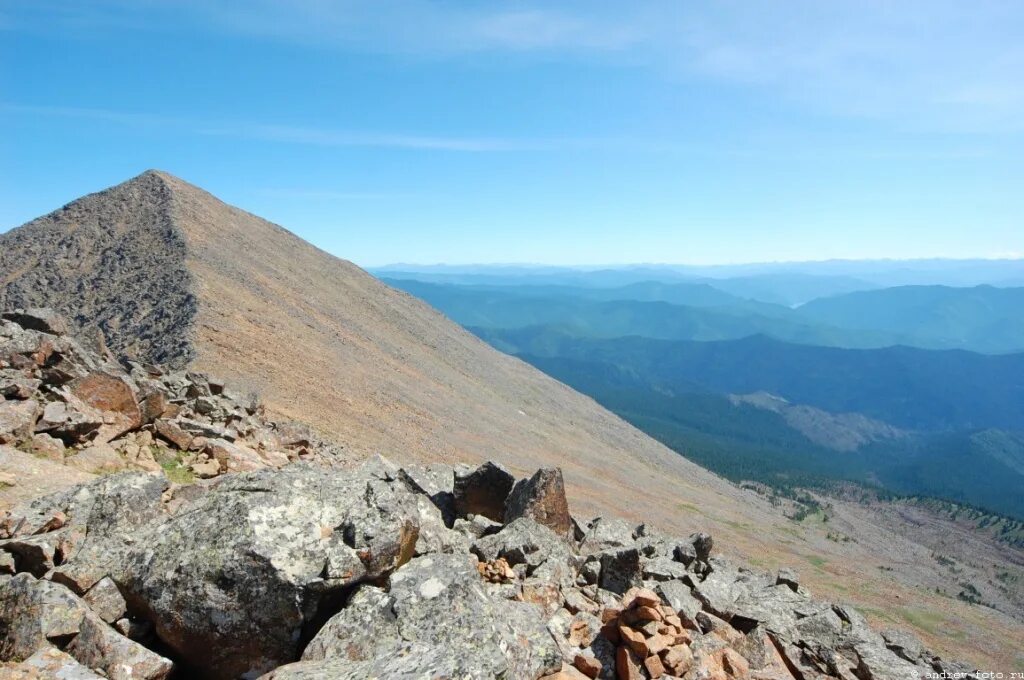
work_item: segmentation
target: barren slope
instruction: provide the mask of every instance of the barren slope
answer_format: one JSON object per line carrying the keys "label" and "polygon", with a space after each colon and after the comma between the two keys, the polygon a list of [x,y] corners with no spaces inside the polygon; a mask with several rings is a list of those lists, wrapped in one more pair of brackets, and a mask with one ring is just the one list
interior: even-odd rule
{"label": "barren slope", "polygon": [[[518,360],[499,353],[420,301],[390,288],[351,264],[319,250],[278,226],[220,202],[207,193],[166,174],[150,171],[117,187],[85,198],[0,237],[0,307],[43,303],[63,310],[82,328],[99,326],[114,349],[160,361],[185,362],[260,392],[271,410],[312,424],[348,448],[354,459],[378,452],[398,460],[501,461],[521,474],[540,465],[562,466],[574,507],[584,513],[613,513],[658,524],[675,532],[703,529],[712,532],[724,551],[782,564],[806,560],[807,544],[794,540],[789,522],[754,492],[742,491],[672,452],[584,397]],[[1000,615],[935,597],[922,604],[952,615],[948,634],[932,635],[936,648],[989,664],[1009,661],[1024,642],[1021,626]],[[920,596],[912,585],[894,584],[882,592],[860,587],[877,579],[877,565],[848,562],[844,553],[833,570],[808,574],[807,583],[826,595],[850,599],[876,609],[887,607],[895,589],[906,599]],[[978,651],[971,646],[981,635],[987,644]]]}

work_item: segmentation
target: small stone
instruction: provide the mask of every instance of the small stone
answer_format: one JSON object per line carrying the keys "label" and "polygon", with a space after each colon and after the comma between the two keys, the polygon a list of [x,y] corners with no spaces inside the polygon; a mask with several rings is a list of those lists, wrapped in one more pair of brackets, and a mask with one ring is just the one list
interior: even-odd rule
{"label": "small stone", "polygon": [[575,668],[589,678],[596,678],[600,675],[602,668],[601,662],[596,658],[591,656],[587,656],[583,654],[577,654],[574,659],[573,664]]}
{"label": "small stone", "polygon": [[83,596],[83,600],[107,623],[113,623],[122,618],[126,613],[127,607],[124,599],[113,580],[108,577],[105,577],[98,582]]}
{"label": "small stone", "polygon": [[662,657],[664,664],[671,673],[677,676],[681,676],[691,669],[694,660],[693,653],[687,644],[680,644],[670,648]]}
{"label": "small stone", "polygon": [[657,655],[652,653],[652,655],[647,657],[644,661],[644,666],[651,678],[661,678],[665,673],[665,668],[661,660]]}
{"label": "small stone", "polygon": [[620,646],[617,651],[616,662],[617,677],[621,680],[644,680],[644,674],[641,667],[641,659],[633,650],[626,646]]}

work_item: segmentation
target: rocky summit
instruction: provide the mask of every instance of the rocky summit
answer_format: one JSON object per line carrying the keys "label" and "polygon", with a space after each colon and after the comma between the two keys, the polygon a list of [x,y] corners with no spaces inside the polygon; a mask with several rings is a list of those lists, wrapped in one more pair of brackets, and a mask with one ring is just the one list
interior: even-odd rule
{"label": "rocky summit", "polygon": [[791,569],[769,574],[723,558],[707,532],[680,537],[611,517],[583,519],[570,511],[561,470],[549,467],[519,479],[501,465],[396,464],[377,456],[357,465],[298,426],[266,419],[258,402],[207,376],[117,360],[103,347],[67,336],[68,324],[48,309],[21,309],[2,314],[0,329],[0,461],[5,463],[0,495],[7,506],[0,523],[0,678],[413,678],[779,680],[900,680],[974,670],[936,655],[905,631],[875,631],[852,606],[816,600]]}

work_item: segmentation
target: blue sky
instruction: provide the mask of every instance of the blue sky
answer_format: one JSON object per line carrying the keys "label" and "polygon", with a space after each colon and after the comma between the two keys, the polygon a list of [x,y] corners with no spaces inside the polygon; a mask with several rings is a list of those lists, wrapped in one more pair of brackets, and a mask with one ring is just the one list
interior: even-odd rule
{"label": "blue sky", "polygon": [[719,2],[468,2],[280,0],[66,0],[0,0],[0,232],[151,167],[162,168],[288,228],[330,252],[367,266],[391,262],[696,263],[884,257],[1024,256],[1024,3],[1010,1],[726,0]]}

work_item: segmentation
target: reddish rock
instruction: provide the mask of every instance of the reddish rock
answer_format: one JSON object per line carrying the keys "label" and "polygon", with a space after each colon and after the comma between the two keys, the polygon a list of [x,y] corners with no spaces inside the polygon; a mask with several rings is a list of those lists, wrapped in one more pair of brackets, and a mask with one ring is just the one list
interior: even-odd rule
{"label": "reddish rock", "polygon": [[616,666],[617,676],[619,680],[645,680],[645,676],[643,672],[641,659],[633,650],[626,646],[620,646],[617,651],[616,660]]}
{"label": "reddish rock", "polygon": [[628,646],[629,648],[642,658],[647,656],[649,652],[646,639],[642,633],[626,625],[620,625],[618,629],[620,637],[624,645]]}
{"label": "reddish rock", "polygon": [[152,423],[165,414],[168,408],[168,402],[165,395],[160,391],[154,391],[142,399],[139,404],[140,413],[144,423]]}
{"label": "reddish rock", "polygon": [[653,654],[644,660],[644,666],[651,678],[660,678],[665,674],[666,670],[660,658],[656,655]]}
{"label": "reddish rock", "polygon": [[634,607],[660,607],[662,602],[660,596],[653,591],[645,588],[634,587],[629,589],[623,596],[622,605],[622,609],[628,609]]}
{"label": "reddish rock", "polygon": [[506,523],[521,517],[528,517],[541,524],[546,526],[559,535],[568,538],[572,536],[572,519],[569,512],[561,470],[557,468],[539,469],[529,480],[521,480],[514,485],[506,500],[504,513]]}
{"label": "reddish rock", "polygon": [[600,661],[594,657],[581,654],[577,654],[574,659],[573,663],[576,669],[589,678],[597,678],[600,674],[602,669],[602,665]]}
{"label": "reddish rock", "polygon": [[179,449],[183,450],[187,450],[192,440],[192,435],[184,430],[173,421],[161,419],[155,422],[155,430],[157,435],[172,444]]}
{"label": "reddish rock", "polygon": [[109,441],[142,425],[143,421],[133,389],[125,380],[109,374],[96,372],[70,382],[69,389],[73,395],[89,406],[105,414],[114,414],[114,418],[105,418],[98,437],[102,441]]}

